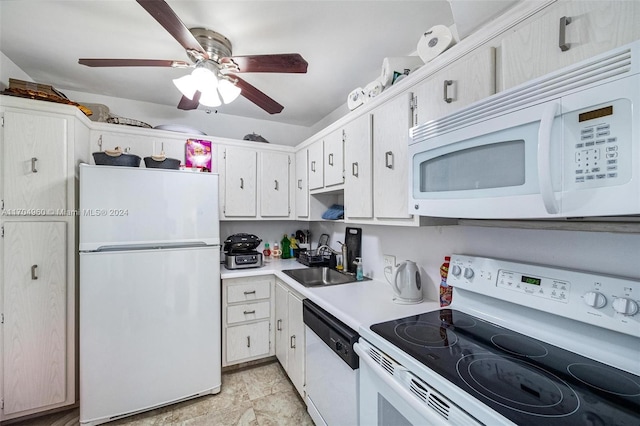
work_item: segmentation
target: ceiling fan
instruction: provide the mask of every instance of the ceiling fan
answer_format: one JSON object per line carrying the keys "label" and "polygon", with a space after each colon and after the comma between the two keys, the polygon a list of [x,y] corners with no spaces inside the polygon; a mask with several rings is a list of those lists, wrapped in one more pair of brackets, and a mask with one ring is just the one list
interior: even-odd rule
{"label": "ceiling fan", "polygon": [[[164,0],[135,0],[184,47],[191,62],[172,60],[134,59],[97,59],[81,58],[78,63],[91,67],[159,67],[194,68],[194,73],[173,81],[183,94],[177,108],[185,110],[196,109],[200,103],[210,106],[220,105],[220,98],[227,104],[240,94],[270,114],[280,113],[284,107],[261,91],[235,74],[246,72],[288,73],[306,73],[308,64],[300,54],[277,54],[238,56],[232,56],[231,42],[221,34],[204,28],[196,28],[188,29]],[[208,84],[213,84],[214,90],[204,90],[202,84],[205,76]]]}

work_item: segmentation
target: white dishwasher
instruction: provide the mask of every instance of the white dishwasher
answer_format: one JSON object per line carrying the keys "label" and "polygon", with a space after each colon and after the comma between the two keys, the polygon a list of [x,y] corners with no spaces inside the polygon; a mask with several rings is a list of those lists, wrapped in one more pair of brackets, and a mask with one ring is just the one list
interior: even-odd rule
{"label": "white dishwasher", "polygon": [[357,395],[358,379],[358,357],[353,348],[359,337],[358,333],[351,329],[336,318],[306,298],[303,302],[303,317],[305,325],[306,357],[306,397],[307,409],[316,426],[354,426],[358,424],[358,399]]}

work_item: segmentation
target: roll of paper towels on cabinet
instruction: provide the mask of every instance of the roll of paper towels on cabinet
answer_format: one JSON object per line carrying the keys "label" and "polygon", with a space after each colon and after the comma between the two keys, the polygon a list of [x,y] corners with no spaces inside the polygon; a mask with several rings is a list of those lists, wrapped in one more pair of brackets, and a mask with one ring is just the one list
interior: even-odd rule
{"label": "roll of paper towels on cabinet", "polygon": [[383,59],[382,70],[380,80],[385,88],[389,86],[394,82],[394,73],[398,73],[400,75],[407,75],[424,64],[421,58],[417,56],[405,56],[403,57],[388,57]]}
{"label": "roll of paper towels on cabinet", "polygon": [[349,93],[347,101],[347,105],[350,110],[354,110],[365,102],[365,92],[360,86]]}
{"label": "roll of paper towels on cabinet", "polygon": [[426,63],[432,60],[443,52],[455,43],[453,36],[449,28],[443,25],[436,25],[424,33],[420,38],[417,45],[417,52],[421,59]]}
{"label": "roll of paper towels on cabinet", "polygon": [[384,85],[380,79],[376,79],[371,82],[365,86],[364,90],[365,96],[365,102],[366,102],[379,95],[384,89]]}

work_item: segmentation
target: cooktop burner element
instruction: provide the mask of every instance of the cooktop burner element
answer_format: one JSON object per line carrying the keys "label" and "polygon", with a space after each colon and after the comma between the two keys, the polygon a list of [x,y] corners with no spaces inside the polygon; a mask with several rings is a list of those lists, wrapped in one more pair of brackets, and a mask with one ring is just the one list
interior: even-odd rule
{"label": "cooktop burner element", "polygon": [[638,425],[640,408],[640,377],[513,331],[454,309],[443,309],[370,326],[372,331],[515,423],[519,424],[571,425],[602,424]]}

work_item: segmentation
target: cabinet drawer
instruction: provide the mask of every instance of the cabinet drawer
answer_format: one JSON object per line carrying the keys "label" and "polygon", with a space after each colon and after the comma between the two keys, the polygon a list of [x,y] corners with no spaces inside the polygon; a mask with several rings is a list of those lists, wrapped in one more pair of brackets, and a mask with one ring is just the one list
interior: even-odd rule
{"label": "cabinet drawer", "polygon": [[247,321],[269,318],[270,316],[270,301],[265,301],[265,302],[237,305],[227,307],[227,324],[232,324]]}
{"label": "cabinet drawer", "polygon": [[269,321],[261,321],[261,322],[231,327],[227,328],[226,339],[226,358],[227,364],[231,364],[237,361],[264,356],[268,356],[270,350],[269,331]]}
{"label": "cabinet drawer", "polygon": [[264,280],[266,281],[235,285],[229,285],[227,288],[227,303],[233,303],[270,298],[270,281]]}

